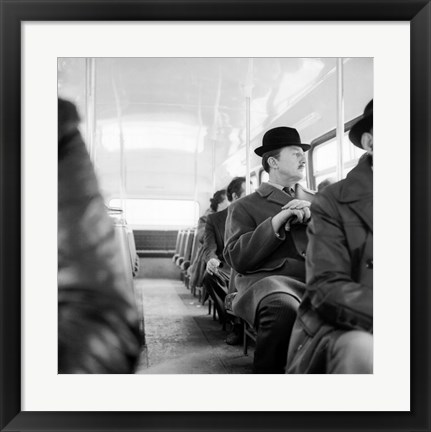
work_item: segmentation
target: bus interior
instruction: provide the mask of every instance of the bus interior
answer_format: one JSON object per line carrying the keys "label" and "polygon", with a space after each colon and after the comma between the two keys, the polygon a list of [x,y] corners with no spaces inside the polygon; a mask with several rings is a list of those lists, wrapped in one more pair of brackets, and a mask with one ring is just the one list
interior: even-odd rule
{"label": "bus interior", "polygon": [[248,327],[239,346],[224,343],[230,327],[221,321],[211,300],[205,299],[201,286],[191,287],[188,270],[198,252],[196,233],[198,221],[208,208],[214,192],[225,188],[235,176],[246,177],[246,195],[251,193],[269,178],[253,150],[261,144],[264,132],[279,125],[297,128],[303,142],[310,144],[303,186],[314,192],[325,179],[342,180],[356,164],[364,152],[350,142],[348,136],[350,128],[362,114],[366,105],[373,97],[373,58],[208,58],[58,58],[58,96],[76,104],[81,120],[79,127],[93,165],[105,205],[114,225],[117,240],[128,276],[128,289],[133,292],[140,319],[141,349],[136,374],[251,374],[255,335]]}

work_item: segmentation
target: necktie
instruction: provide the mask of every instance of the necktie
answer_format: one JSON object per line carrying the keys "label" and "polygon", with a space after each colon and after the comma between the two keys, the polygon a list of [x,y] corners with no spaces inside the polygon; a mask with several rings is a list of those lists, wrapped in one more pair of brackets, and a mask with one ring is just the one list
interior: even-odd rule
{"label": "necktie", "polygon": [[294,190],[290,188],[286,187],[284,187],[283,190],[285,192],[290,196],[293,198],[295,197]]}

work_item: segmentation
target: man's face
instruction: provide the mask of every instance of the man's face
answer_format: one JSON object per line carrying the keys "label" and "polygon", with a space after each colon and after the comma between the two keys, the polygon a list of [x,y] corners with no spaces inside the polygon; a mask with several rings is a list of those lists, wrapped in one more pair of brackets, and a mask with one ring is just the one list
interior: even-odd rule
{"label": "man's face", "polygon": [[218,212],[223,210],[229,206],[229,202],[226,195],[224,197],[223,201],[222,201],[218,204],[217,209]]}
{"label": "man's face", "polygon": [[372,129],[368,132],[362,134],[361,141],[362,146],[364,150],[366,150],[369,155],[373,156],[373,128],[370,128]]}
{"label": "man's face", "polygon": [[244,181],[241,186],[240,194],[238,198],[238,199],[244,197],[246,194],[246,185]]}
{"label": "man's face", "polygon": [[232,194],[233,200],[234,201],[243,197],[246,195],[246,188],[245,183],[244,181],[241,185],[241,188],[238,196],[235,192]]}
{"label": "man's face", "polygon": [[281,150],[277,166],[278,166],[279,174],[284,177],[287,177],[296,181],[302,180],[305,174],[306,158],[304,152],[301,147],[297,146],[289,146],[285,147]]}

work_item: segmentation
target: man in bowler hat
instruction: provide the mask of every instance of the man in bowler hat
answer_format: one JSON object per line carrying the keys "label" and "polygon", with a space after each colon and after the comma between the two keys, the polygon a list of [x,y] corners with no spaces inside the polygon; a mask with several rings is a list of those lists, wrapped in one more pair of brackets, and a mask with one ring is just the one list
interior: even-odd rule
{"label": "man in bowler hat", "polygon": [[310,145],[302,143],[297,130],[289,127],[277,127],[266,132],[261,146],[255,149],[255,153],[262,157],[262,165],[269,174],[269,181],[263,184],[253,193],[230,205],[226,224],[224,257],[233,270],[232,276],[238,293],[232,304],[233,312],[255,327],[257,331],[257,341],[254,359],[254,373],[284,373],[285,364],[290,335],[304,287],[305,275],[306,226],[310,218],[310,205],[314,195],[297,183],[304,178],[306,160],[304,152],[309,149]]}
{"label": "man in bowler hat", "polygon": [[367,152],[344,180],[329,186],[317,195],[311,207],[312,219],[308,228],[309,242],[306,261],[307,279],[307,289],[299,310],[297,319],[292,333],[288,356],[287,373],[369,374],[373,372],[373,163],[373,100],[366,105],[363,116],[351,129],[349,137],[354,145],[363,149]]}

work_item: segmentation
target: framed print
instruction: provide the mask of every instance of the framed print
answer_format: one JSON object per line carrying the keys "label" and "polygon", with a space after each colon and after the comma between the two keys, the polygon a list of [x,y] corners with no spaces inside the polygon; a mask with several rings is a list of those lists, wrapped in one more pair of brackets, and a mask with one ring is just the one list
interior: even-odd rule
{"label": "framed print", "polygon": [[[328,1],[300,3],[288,0],[276,2],[224,1],[91,1],[1,1],[1,269],[1,430],[242,430],[429,430],[429,284],[430,54],[430,5],[428,1],[407,2]],[[60,374],[57,365],[57,129],[54,122],[57,114],[58,67],[69,67],[71,58],[110,66],[113,58],[130,61],[143,58],[142,65],[156,64],[163,76],[162,62],[171,62],[179,72],[180,64],[194,58],[219,59],[256,59],[306,59],[307,73],[318,75],[313,68],[330,68],[344,58],[363,59],[372,76],[370,93],[375,100],[378,144],[375,156],[374,220],[377,226],[375,249],[376,260],[375,279],[375,367],[372,375],[213,375],[163,374]],[[326,175],[325,167],[313,178],[314,186]],[[216,68],[232,69],[237,63],[217,63]],[[303,126],[314,119],[306,116],[296,121]],[[176,80],[172,71],[165,80]],[[274,62],[265,67],[269,75]],[[160,141],[168,150],[170,143]],[[336,87],[330,95],[335,100]]]}

